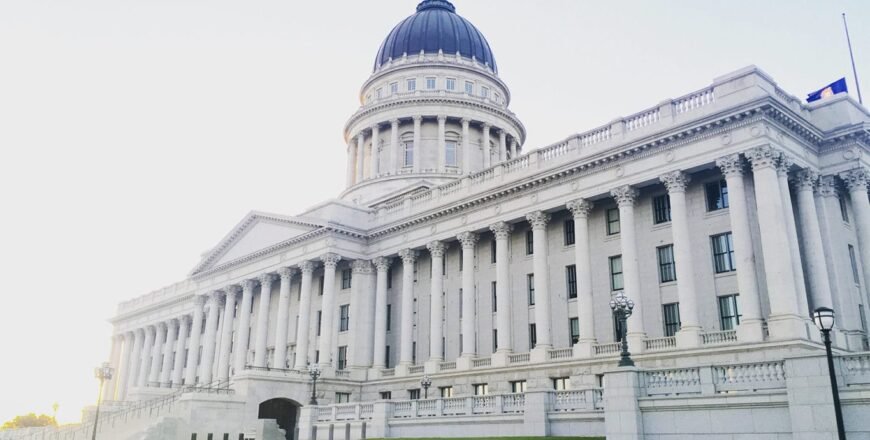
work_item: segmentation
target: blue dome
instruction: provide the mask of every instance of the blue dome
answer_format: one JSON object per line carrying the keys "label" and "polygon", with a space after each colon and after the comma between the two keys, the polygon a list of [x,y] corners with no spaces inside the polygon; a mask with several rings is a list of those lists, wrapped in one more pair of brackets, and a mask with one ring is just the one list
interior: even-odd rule
{"label": "blue dome", "polygon": [[474,57],[478,62],[488,64],[497,74],[497,66],[489,44],[477,28],[468,21],[455,13],[455,6],[446,0],[424,0],[417,7],[417,12],[396,25],[386,38],[379,49],[375,63],[375,69],[393,59],[401,58],[404,54],[415,55],[423,51],[427,53],[438,53],[440,49],[446,55],[458,54],[469,59]]}

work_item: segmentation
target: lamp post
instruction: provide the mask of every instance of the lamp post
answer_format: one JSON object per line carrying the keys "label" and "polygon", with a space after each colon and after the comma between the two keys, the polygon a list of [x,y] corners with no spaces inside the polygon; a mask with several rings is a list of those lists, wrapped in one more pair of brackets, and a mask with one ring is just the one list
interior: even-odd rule
{"label": "lamp post", "polygon": [[312,380],[312,392],[309,404],[314,405],[318,405],[316,397],[316,382],[321,374],[320,368],[318,364],[311,364],[308,369],[309,374]]}
{"label": "lamp post", "polygon": [[844,425],[840,402],[837,382],[834,367],[831,345],[830,333],[834,325],[835,318],[835,314],[833,309],[826,307],[819,307],[814,310],[813,315],[813,319],[823,336],[825,346],[834,407],[839,440],[846,440],[845,430]]}
{"label": "lamp post", "polygon": [[635,365],[628,350],[627,335],[627,318],[631,316],[634,305],[633,301],[627,298],[623,293],[620,293],[610,301],[610,307],[616,315],[619,323],[620,331],[619,337],[621,341],[621,358],[618,364],[619,367],[632,367]]}
{"label": "lamp post", "polygon": [[424,399],[428,399],[428,390],[431,385],[432,385],[432,381],[430,377],[428,375],[424,375],[422,379],[421,380],[421,385],[424,390]]}
{"label": "lamp post", "polygon": [[105,380],[112,380],[113,369],[108,362],[104,362],[100,367],[95,368],[94,373],[95,377],[100,381],[98,399],[94,418],[94,422],[92,434],[92,440],[96,440],[100,404],[102,399],[102,391]]}

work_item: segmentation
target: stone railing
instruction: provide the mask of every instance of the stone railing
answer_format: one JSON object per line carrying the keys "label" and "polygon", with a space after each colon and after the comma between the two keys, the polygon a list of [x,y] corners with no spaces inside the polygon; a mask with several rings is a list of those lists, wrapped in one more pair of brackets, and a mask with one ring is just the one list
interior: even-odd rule
{"label": "stone railing", "polygon": [[672,396],[692,394],[711,394],[737,392],[754,392],[761,390],[784,389],[786,385],[786,378],[784,366],[784,361],[772,361],[741,364],[731,364],[645,371],[642,375],[646,396]]}
{"label": "stone railing", "polygon": [[647,110],[632,116],[624,119],[624,126],[627,131],[633,131],[653,124],[659,121],[660,117],[660,110],[657,106],[655,109]]}
{"label": "stone railing", "polygon": [[491,358],[487,357],[485,358],[477,358],[472,360],[472,368],[476,368],[489,367],[491,366]]}
{"label": "stone railing", "polygon": [[603,389],[597,388],[596,389],[555,391],[553,394],[552,410],[556,412],[564,412],[589,411],[603,409]]}
{"label": "stone railing", "polygon": [[712,367],[714,385],[716,392],[745,391],[754,391],[762,389],[780,389],[786,386],[786,378],[783,361],[774,361],[757,363],[716,366]]}
{"label": "stone railing", "polygon": [[442,361],[444,362],[440,362],[439,367],[440,371],[443,371],[454,370],[457,368],[456,361]]}
{"label": "stone railing", "polygon": [[335,373],[335,377],[338,378],[350,378],[352,373],[348,370],[336,370]]}
{"label": "stone railing", "polygon": [[594,354],[597,356],[603,356],[617,354],[621,351],[621,342],[614,342],[613,343],[599,344],[594,345]]}
{"label": "stone railing", "polygon": [[391,368],[389,369],[382,369],[381,372],[381,377],[394,377],[395,375],[395,369]]}
{"label": "stone railing", "polygon": [[676,349],[676,341],[675,337],[671,336],[672,337],[666,337],[652,338],[644,340],[645,349],[648,351],[658,351],[671,350]]}
{"label": "stone railing", "polygon": [[727,331],[722,331],[702,333],[702,345],[713,345],[733,343],[737,343],[737,337],[736,330],[725,330]]}
{"label": "stone railing", "polygon": [[524,364],[530,362],[530,353],[517,353],[513,354],[508,354],[508,363],[512,365],[517,364]]}
{"label": "stone railing", "polygon": [[844,356],[840,357],[841,371],[844,381],[847,386],[860,385],[865,385],[870,384],[870,354],[866,354]]}
{"label": "stone railing", "polygon": [[646,390],[646,394],[650,396],[663,395],[700,394],[701,388],[700,369],[696,367],[694,368],[683,368],[651,371],[647,371],[642,374],[643,382]]}
{"label": "stone railing", "polygon": [[714,94],[712,88],[707,88],[673,100],[672,103],[675,113],[679,114],[688,112],[701,107],[714,103]]}
{"label": "stone railing", "polygon": [[424,366],[422,365],[417,365],[413,366],[410,366],[408,369],[409,374],[422,374],[424,371]]}
{"label": "stone railing", "polygon": [[561,349],[552,349],[547,352],[547,360],[570,360],[573,356],[573,348],[563,348]]}

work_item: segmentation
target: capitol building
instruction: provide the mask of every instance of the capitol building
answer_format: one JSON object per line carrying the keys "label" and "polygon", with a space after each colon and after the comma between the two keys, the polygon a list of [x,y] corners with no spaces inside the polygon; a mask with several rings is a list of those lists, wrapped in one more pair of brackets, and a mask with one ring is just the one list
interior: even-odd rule
{"label": "capitol building", "polygon": [[[104,388],[97,439],[260,440],[355,440],[365,438],[526,436],[600,436],[609,439],[834,439],[836,430],[824,345],[809,312],[824,305],[837,311],[832,344],[848,438],[870,439],[870,355],[867,338],[870,321],[870,112],[845,93],[807,104],[780,88],[767,73],[752,65],[715,78],[708,87],[664,100],[598,127],[571,134],[552,146],[527,145],[522,116],[511,112],[511,89],[501,80],[495,55],[487,39],[446,0],[424,0],[386,35],[360,92],[361,106],[346,122],[346,189],[336,197],[295,215],[252,211],[205,253],[186,279],[118,304],[109,362],[116,372]],[[86,411],[81,426],[0,434],[0,438],[86,439],[93,428],[93,411]],[[621,325],[609,303],[621,294],[635,303],[624,338],[636,367],[619,367]]]}

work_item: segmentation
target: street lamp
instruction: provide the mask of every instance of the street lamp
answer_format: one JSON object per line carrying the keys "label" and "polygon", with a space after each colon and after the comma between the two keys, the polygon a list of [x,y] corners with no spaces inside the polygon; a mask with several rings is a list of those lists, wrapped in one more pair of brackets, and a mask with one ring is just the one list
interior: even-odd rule
{"label": "street lamp", "polygon": [[320,375],[321,375],[321,371],[317,363],[309,365],[308,372],[312,380],[312,392],[309,404],[314,405],[318,405],[316,397],[316,382]]}
{"label": "street lamp", "polygon": [[833,401],[838,432],[838,438],[841,440],[846,440],[843,418],[841,409],[837,382],[834,367],[831,345],[830,333],[834,325],[835,318],[835,314],[833,309],[826,307],[819,307],[814,310],[813,315],[813,320],[823,335],[826,353],[830,380],[833,398]]}
{"label": "street lamp", "polygon": [[431,385],[432,385],[432,381],[430,377],[428,375],[424,375],[422,379],[421,380],[421,385],[424,390],[424,399],[428,399],[428,390]]}
{"label": "street lamp", "polygon": [[631,316],[634,305],[633,301],[628,298],[621,292],[610,301],[610,306],[618,319],[620,330],[619,338],[622,344],[621,351],[621,358],[618,364],[619,367],[632,367],[635,365],[631,358],[628,350],[627,335],[627,318]]}
{"label": "street lamp", "polygon": [[94,369],[94,375],[100,382],[98,399],[94,419],[94,423],[92,435],[92,440],[96,440],[96,437],[100,405],[102,398],[102,390],[105,381],[112,379],[113,369],[108,362],[104,362],[101,366]]}

